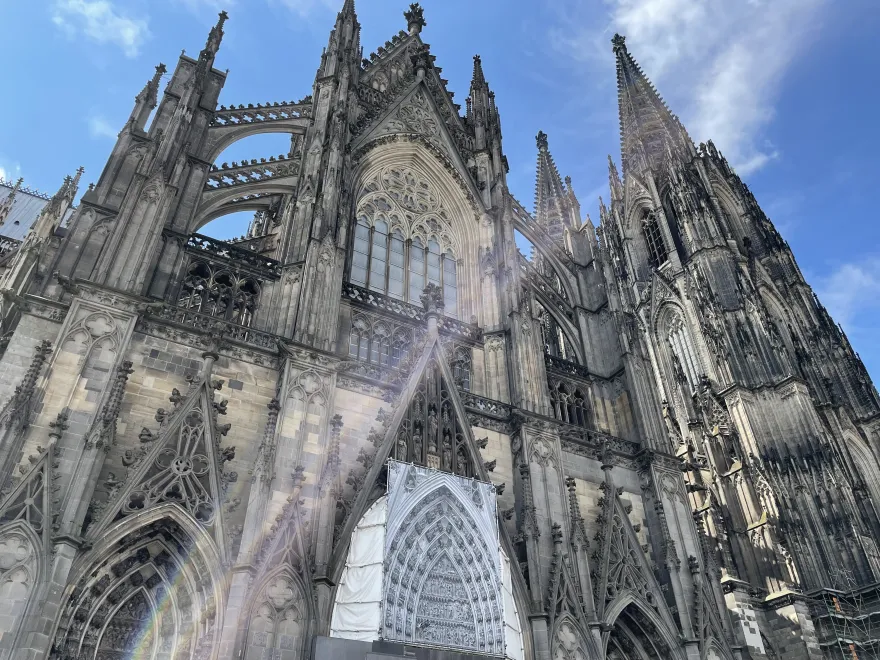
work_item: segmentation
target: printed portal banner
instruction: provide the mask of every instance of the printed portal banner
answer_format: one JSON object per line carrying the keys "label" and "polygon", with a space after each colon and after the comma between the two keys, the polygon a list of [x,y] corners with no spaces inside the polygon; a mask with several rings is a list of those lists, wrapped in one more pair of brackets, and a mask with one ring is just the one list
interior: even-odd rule
{"label": "printed portal banner", "polygon": [[387,525],[386,529],[383,592],[383,638],[390,641],[504,657],[504,616],[502,600],[502,582],[494,485],[436,470],[391,460],[388,464]]}

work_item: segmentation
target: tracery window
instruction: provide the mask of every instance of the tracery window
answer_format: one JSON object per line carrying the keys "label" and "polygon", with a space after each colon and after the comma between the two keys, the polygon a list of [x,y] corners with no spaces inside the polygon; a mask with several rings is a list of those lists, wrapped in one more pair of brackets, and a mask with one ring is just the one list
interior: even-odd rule
{"label": "tracery window", "polygon": [[587,401],[579,388],[568,385],[562,381],[551,386],[551,401],[555,417],[563,422],[580,426],[587,427],[589,419]]}
{"label": "tracery window", "polygon": [[458,267],[447,214],[429,184],[410,170],[389,167],[366,184],[360,201],[355,226],[350,277],[352,283],[412,304],[420,304],[420,295],[430,282],[442,288],[446,315],[458,317]]}
{"label": "tracery window", "polygon": [[543,307],[538,306],[538,318],[541,329],[544,352],[549,355],[555,357],[575,363],[579,362],[571,346],[568,338],[562,329],[550,313],[546,311]]}
{"label": "tracery window", "polygon": [[178,306],[208,315],[220,318],[247,327],[251,325],[258,303],[260,292],[259,284],[252,278],[236,274],[227,270],[217,270],[205,262],[196,261],[190,267],[178,298]]}
{"label": "tracery window", "polygon": [[272,657],[281,660],[297,660],[302,657],[302,649],[306,626],[305,607],[300,589],[293,579],[282,575],[272,581],[264,590],[264,601],[255,611],[249,627],[246,654],[247,660]]}
{"label": "tracery window", "polygon": [[358,314],[353,318],[349,344],[349,358],[391,368],[397,368],[408,352],[412,342],[412,329],[402,326],[398,327],[382,321],[376,322],[365,315]]}
{"label": "tracery window", "polygon": [[648,259],[652,268],[658,268],[668,261],[668,256],[660,229],[654,212],[647,212],[642,221],[642,227],[648,251]]}
{"label": "tracery window", "polygon": [[470,349],[462,347],[457,347],[453,353],[452,362],[453,375],[456,385],[465,391],[470,391],[471,387],[471,376],[472,370]]}
{"label": "tracery window", "polygon": [[701,370],[700,364],[681,316],[676,315],[669,321],[667,339],[673,355],[674,369],[681,369],[693,391],[699,382]]}

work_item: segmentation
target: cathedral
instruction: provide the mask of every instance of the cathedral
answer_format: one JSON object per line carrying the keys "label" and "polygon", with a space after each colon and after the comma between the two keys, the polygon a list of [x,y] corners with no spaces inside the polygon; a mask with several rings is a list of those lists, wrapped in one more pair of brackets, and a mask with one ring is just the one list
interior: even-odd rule
{"label": "cathedral", "polygon": [[[789,247],[713,143],[695,145],[618,34],[614,35],[621,143],[598,227],[582,212],[570,179],[559,175],[546,133],[537,133],[536,199],[530,211],[509,192],[499,109],[477,55],[464,109],[456,103],[422,33],[427,21],[418,3],[407,8],[400,32],[364,59],[355,2],[342,2],[311,88],[297,102],[217,104],[228,74],[216,66],[228,15],[221,13],[197,59],[183,54],[170,71],[161,63],[141,91],[97,182],[79,196],[80,170],[52,196],[0,181],[0,655],[5,660],[811,660],[880,658],[880,397],[858,355],[806,282]],[[289,135],[289,154],[227,163],[219,157],[232,143],[263,132]],[[244,211],[254,214],[246,236],[224,242],[199,233],[213,219]]]}

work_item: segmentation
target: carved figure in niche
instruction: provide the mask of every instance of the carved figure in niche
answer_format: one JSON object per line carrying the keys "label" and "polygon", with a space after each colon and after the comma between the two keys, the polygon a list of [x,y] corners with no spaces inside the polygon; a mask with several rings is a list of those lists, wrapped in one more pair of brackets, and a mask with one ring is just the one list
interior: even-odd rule
{"label": "carved figure in niche", "polygon": [[421,461],[423,456],[423,441],[420,427],[417,427],[413,435],[414,457],[415,461]]}
{"label": "carved figure in niche", "polygon": [[407,434],[405,429],[401,428],[400,432],[398,433],[397,446],[397,456],[398,460],[403,461],[407,461]]}
{"label": "carved figure in niche", "polygon": [[436,410],[433,406],[429,409],[428,416],[428,431],[429,453],[436,455],[438,453],[437,442],[437,436],[439,427]]}
{"label": "carved figure in niche", "polygon": [[443,445],[443,462],[442,460],[443,469],[450,470],[452,469],[452,442],[448,431],[444,432]]}

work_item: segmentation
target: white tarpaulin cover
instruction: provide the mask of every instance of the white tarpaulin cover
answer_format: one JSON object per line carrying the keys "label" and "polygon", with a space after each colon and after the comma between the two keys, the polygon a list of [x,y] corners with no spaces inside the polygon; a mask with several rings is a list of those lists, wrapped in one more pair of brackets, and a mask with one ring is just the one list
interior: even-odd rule
{"label": "white tarpaulin cover", "polygon": [[382,576],[387,514],[387,497],[381,497],[366,513],[353,532],[345,567],[337,591],[331,623],[331,637],[370,641],[378,639],[381,622]]}
{"label": "white tarpaulin cover", "polygon": [[[411,558],[427,567],[419,573],[427,579],[418,581],[402,594],[404,601],[426,595],[425,586],[429,579],[452,580],[452,588],[456,587],[454,574],[449,571],[450,564],[442,562],[443,556],[436,556],[433,562],[424,562],[432,547],[443,548],[445,552],[433,554],[452,557],[462,565],[496,564],[477,557],[472,549],[469,554],[454,539],[463,538],[474,548],[479,547],[478,536],[489,537],[499,559],[500,587],[497,597],[503,611],[503,626],[498,629],[503,651],[497,645],[483,651],[505,656],[511,660],[524,660],[522,630],[513,593],[510,562],[498,543],[494,487],[486,484],[423,468],[409,475],[393,468],[389,470],[389,491],[397,478],[403,477],[401,495],[396,500],[402,511],[389,530],[389,498],[382,497],[368,510],[353,532],[345,567],[337,592],[331,622],[331,637],[368,641],[392,638],[383,629],[385,624],[394,624],[394,612],[383,624],[384,556],[394,542],[386,540],[387,532],[398,533],[407,529],[405,518],[427,521],[434,530],[429,530],[412,544],[418,555]],[[433,598],[429,592],[415,610],[422,615],[422,630],[427,629],[424,620],[430,621],[424,602],[454,616],[472,605]],[[474,590],[468,594],[468,601],[491,605],[485,589],[481,594]],[[456,497],[456,512],[450,512],[450,483],[455,488],[464,488]],[[400,641],[454,647],[436,641],[405,638]],[[420,478],[430,474],[445,475],[433,484]],[[468,512],[480,517],[479,521],[458,516]],[[451,517],[455,519],[455,530],[448,524]],[[421,506],[430,501],[434,503],[425,510]],[[451,641],[467,641],[464,635]],[[395,557],[400,556],[399,548],[395,546]],[[439,585],[448,591],[450,583]],[[391,567],[401,565],[396,560]],[[401,586],[398,573],[397,587]],[[426,499],[429,492],[435,495]]]}

